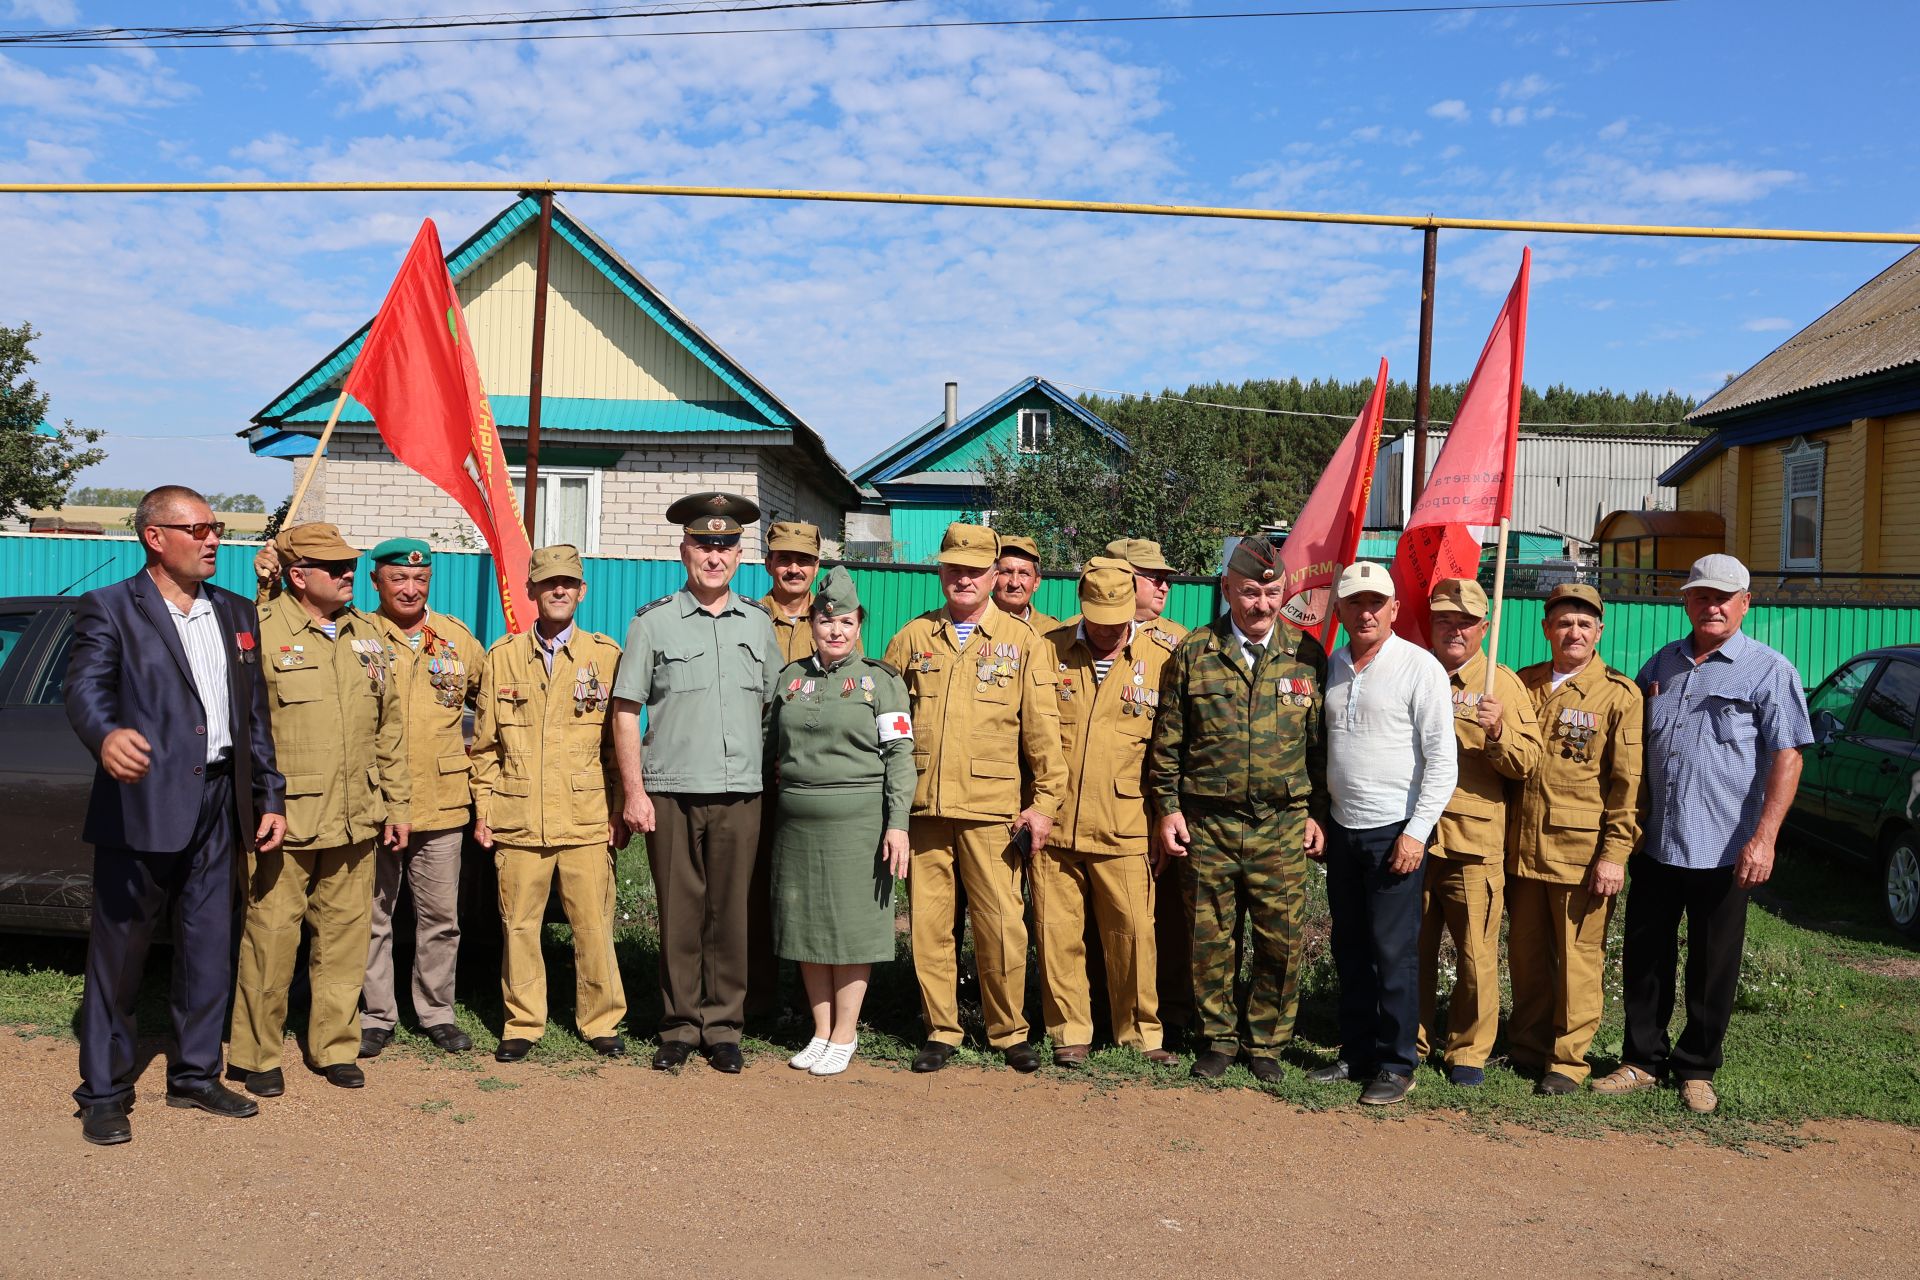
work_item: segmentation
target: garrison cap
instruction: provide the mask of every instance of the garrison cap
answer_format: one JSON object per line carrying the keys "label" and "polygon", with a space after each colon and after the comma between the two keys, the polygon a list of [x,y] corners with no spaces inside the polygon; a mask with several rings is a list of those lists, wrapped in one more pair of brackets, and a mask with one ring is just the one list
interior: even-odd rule
{"label": "garrison cap", "polygon": [[740,495],[722,491],[710,491],[683,497],[668,507],[665,516],[668,523],[679,525],[690,535],[706,538],[739,537],[743,526],[759,520],[760,512],[756,503]]}
{"label": "garrison cap", "polygon": [[311,522],[284,529],[275,537],[274,544],[283,565],[292,566],[307,563],[326,563],[357,560],[361,553],[342,538],[334,524],[320,522]]}
{"label": "garrison cap", "polygon": [[1282,570],[1278,546],[1264,533],[1241,539],[1228,560],[1227,569],[1259,582],[1271,582],[1281,575]]}
{"label": "garrison cap", "polygon": [[979,569],[992,568],[998,557],[1000,542],[992,530],[984,526],[956,522],[949,525],[943,537],[940,551],[936,558],[937,563]]}
{"label": "garrison cap", "polygon": [[529,562],[528,577],[530,582],[538,582],[557,577],[569,577],[584,581],[584,569],[580,553],[576,547],[566,544],[556,544],[537,549],[533,552]]}
{"label": "garrison cap", "polygon": [[1465,578],[1445,579],[1436,585],[1429,600],[1429,610],[1436,612],[1444,611],[1462,613],[1477,619],[1486,619],[1488,610],[1488,601],[1485,591],[1476,580]]}
{"label": "garrison cap", "polygon": [[1155,541],[1139,538],[1122,538],[1111,541],[1105,549],[1107,556],[1127,561],[1135,572],[1174,573],[1172,566],[1166,561],[1160,544]]}
{"label": "garrison cap", "polygon": [[782,521],[771,524],[766,548],[768,552],[782,551],[806,555],[818,559],[821,548],[821,537],[819,527],[808,523]]}
{"label": "garrison cap", "polygon": [[817,615],[834,616],[855,612],[861,606],[850,572],[843,565],[834,565],[823,574],[809,612]]}
{"label": "garrison cap", "polygon": [[1368,593],[1378,594],[1391,599],[1396,595],[1391,575],[1384,566],[1368,561],[1361,561],[1347,566],[1341,572],[1336,582],[1334,593],[1336,599],[1344,599],[1357,594]]}
{"label": "garrison cap", "polygon": [[1597,616],[1604,617],[1604,603],[1596,588],[1586,583],[1562,583],[1554,588],[1547,598],[1545,605],[1545,613],[1550,616],[1557,604],[1570,603],[1583,606]]}
{"label": "garrison cap", "polygon": [[417,538],[397,537],[386,540],[374,547],[368,555],[375,565],[397,565],[409,567],[426,566],[431,565],[431,547],[426,541]]}
{"label": "garrison cap", "polygon": [[1022,536],[1002,536],[1000,540],[1000,557],[1010,552],[1025,556],[1033,560],[1037,567],[1041,560],[1041,555],[1037,544],[1033,539]]}
{"label": "garrison cap", "polygon": [[1092,624],[1113,626],[1132,621],[1136,604],[1133,566],[1125,560],[1109,557],[1093,557],[1087,563],[1078,583],[1078,596],[1083,617]]}

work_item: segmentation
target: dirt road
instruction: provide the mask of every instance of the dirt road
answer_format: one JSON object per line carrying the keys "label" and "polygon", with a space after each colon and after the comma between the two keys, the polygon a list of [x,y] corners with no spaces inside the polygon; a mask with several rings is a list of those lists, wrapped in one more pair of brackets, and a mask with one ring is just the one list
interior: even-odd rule
{"label": "dirt road", "polygon": [[694,1064],[674,1078],[628,1063],[590,1072],[477,1059],[473,1072],[409,1057],[373,1063],[367,1090],[339,1091],[296,1067],[287,1094],[244,1122],[166,1108],[158,1061],[141,1078],[130,1146],[87,1147],[72,1116],[73,1045],[0,1036],[0,1156],[6,1164],[0,1275],[478,1276],[627,1275],[670,1269],[703,1276],[1307,1275],[1912,1276],[1920,1232],[1920,1132],[1868,1124],[1819,1124],[1801,1149],[1756,1154],[1621,1135],[1589,1140],[1524,1132],[1476,1133],[1449,1119],[1303,1112],[1247,1090],[1112,1090],[963,1068],[923,1078],[858,1062],[839,1080],[813,1080],[762,1057],[733,1079]]}

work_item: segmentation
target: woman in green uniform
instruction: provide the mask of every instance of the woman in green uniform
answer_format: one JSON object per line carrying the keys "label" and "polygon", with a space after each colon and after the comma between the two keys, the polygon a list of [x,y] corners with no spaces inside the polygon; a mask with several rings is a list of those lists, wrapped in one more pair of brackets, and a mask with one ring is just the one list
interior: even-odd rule
{"label": "woman in green uniform", "polygon": [[857,1043],[858,1017],[873,963],[895,957],[893,883],[908,872],[907,822],[916,782],[908,699],[903,682],[892,668],[862,656],[860,638],[863,615],[849,573],[837,565],[826,573],[808,614],[816,653],[788,665],[781,674],[768,742],[777,767],[778,813],[773,848],[772,894],[775,953],[798,963],[815,1024],[813,1039],[789,1064],[823,1077],[845,1071]]}

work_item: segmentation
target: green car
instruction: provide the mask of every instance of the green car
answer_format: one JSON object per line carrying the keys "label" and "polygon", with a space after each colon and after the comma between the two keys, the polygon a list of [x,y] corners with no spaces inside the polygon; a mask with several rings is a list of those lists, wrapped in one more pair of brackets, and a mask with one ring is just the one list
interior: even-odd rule
{"label": "green car", "polygon": [[1789,829],[1804,841],[1875,865],[1889,921],[1909,936],[1920,937],[1920,771],[1920,645],[1872,649],[1845,662],[1808,696],[1815,743],[1803,749],[1804,771],[1788,820]]}

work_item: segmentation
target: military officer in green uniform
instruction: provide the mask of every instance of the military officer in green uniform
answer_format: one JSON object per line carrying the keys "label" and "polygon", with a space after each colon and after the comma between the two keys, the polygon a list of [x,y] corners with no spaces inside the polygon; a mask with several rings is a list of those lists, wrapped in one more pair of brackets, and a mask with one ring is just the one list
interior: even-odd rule
{"label": "military officer in green uniform", "polygon": [[[684,529],[679,551],[688,576],[685,587],[638,610],[628,628],[626,649],[613,690],[615,737],[629,829],[645,835],[660,919],[659,973],[664,1012],[653,1067],[675,1069],[701,1048],[714,1070],[736,1075],[744,1064],[739,1046],[748,978],[748,903],[760,846],[764,760],[763,721],[783,661],[766,611],[733,592],[730,584],[739,563],[742,525],[759,519],[758,506],[735,493],[710,492],[679,499],[665,514]],[[644,742],[638,724],[642,707],[648,715]]]}
{"label": "military officer in green uniform", "polygon": [[473,744],[476,843],[494,851],[503,928],[502,989],[506,1018],[495,1060],[519,1062],[544,1033],[548,1011],[545,966],[540,944],[547,904],[556,879],[573,938],[576,979],[575,1016],[578,1032],[599,1055],[618,1058],[626,1049],[617,1029],[627,1005],[613,947],[613,849],[624,844],[619,785],[607,715],[620,648],[610,637],[575,626],[575,613],[588,590],[578,549],[564,544],[538,548],[528,562],[529,591],[537,616],[532,630],[496,640],[485,655]]}
{"label": "military officer in green uniform", "polygon": [[[1287,594],[1276,546],[1262,535],[1238,543],[1222,583],[1230,612],[1181,640],[1165,670],[1149,759],[1149,791],[1166,853],[1184,860],[1183,882],[1193,918],[1193,979],[1205,1049],[1191,1068],[1196,1078],[1217,1079],[1241,1052],[1257,1080],[1277,1081],[1283,1072],[1276,1053],[1291,1038],[1297,1009],[1307,857],[1321,849],[1327,802],[1323,700],[1327,658],[1320,643],[1279,616]],[[1240,925],[1250,915],[1253,927],[1253,971],[1243,994],[1238,992]]]}
{"label": "military officer in green uniform", "polygon": [[266,673],[276,755],[287,780],[287,837],[280,850],[249,853],[245,915],[230,1036],[229,1073],[259,1097],[284,1093],[282,1063],[289,986],[304,925],[312,927],[307,1058],[332,1084],[363,1087],[356,1018],[370,941],[376,841],[389,850],[404,849],[409,842],[411,787],[401,694],[377,622],[351,606],[357,552],[330,524],[310,523],[282,531],[275,547],[287,590],[260,609],[260,648]]}

